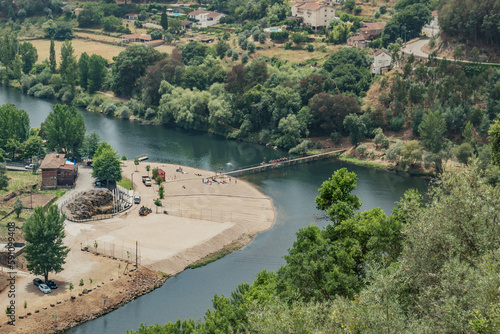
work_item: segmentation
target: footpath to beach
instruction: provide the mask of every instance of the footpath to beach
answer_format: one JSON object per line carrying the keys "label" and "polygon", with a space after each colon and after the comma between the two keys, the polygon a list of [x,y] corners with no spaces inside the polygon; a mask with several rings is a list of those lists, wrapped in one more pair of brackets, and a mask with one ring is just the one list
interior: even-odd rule
{"label": "footpath to beach", "polygon": [[[271,199],[243,180],[228,176],[217,175],[213,172],[182,166],[149,162],[145,160],[136,167],[132,161],[125,161],[122,167],[124,177],[133,180],[135,193],[141,196],[141,203],[111,219],[81,223],[66,221],[66,235],[65,242],[71,249],[62,273],[48,276],[59,285],[58,289],[47,295],[42,294],[32,283],[34,275],[19,271],[16,277],[16,316],[31,314],[16,321],[16,326],[7,325],[7,317],[4,312],[0,319],[0,333],[52,333],[64,330],[108,312],[141,295],[161,286],[167,277],[183,271],[186,267],[227,248],[234,249],[247,244],[259,233],[272,227],[275,215]],[[148,175],[145,165],[150,165],[151,169],[157,167],[165,171],[165,197],[162,201],[162,208],[157,208],[153,202],[158,196],[158,186],[155,181],[151,187],[146,187],[142,182],[142,175]],[[82,170],[77,182],[93,185],[89,170]],[[154,211],[146,216],[139,216],[138,210],[143,204]],[[6,290],[0,294],[0,305],[6,305],[9,301]],[[139,271],[131,264],[124,270],[127,265],[123,259],[128,259],[135,264],[136,254],[139,265]],[[94,244],[98,244],[97,255],[80,250],[86,245],[95,253]],[[70,282],[76,288],[69,292]],[[82,295],[84,289],[92,290]],[[22,308],[25,300],[28,308]],[[78,286],[82,278],[84,285]],[[177,171],[181,167],[183,172]]]}

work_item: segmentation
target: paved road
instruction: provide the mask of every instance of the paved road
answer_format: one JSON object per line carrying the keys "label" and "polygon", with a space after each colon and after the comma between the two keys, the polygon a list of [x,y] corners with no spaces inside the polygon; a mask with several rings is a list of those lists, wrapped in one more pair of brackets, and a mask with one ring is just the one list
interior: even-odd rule
{"label": "paved road", "polygon": [[428,37],[424,37],[410,44],[408,44],[402,49],[404,53],[409,54],[413,54],[416,56],[422,57],[424,58],[428,58],[428,54],[422,51],[422,48],[429,42],[429,38]]}

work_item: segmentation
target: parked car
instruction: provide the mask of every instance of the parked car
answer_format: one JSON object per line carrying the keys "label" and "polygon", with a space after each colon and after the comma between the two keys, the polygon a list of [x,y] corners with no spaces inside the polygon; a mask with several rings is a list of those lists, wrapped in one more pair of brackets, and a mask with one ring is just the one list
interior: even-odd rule
{"label": "parked car", "polygon": [[94,161],[90,160],[89,161],[88,160],[86,164],[88,165],[86,166],[93,166],[93,162]]}
{"label": "parked car", "polygon": [[57,285],[53,280],[47,280],[45,284],[51,289],[57,289],[58,286]]}
{"label": "parked car", "polygon": [[32,163],[31,164],[25,165],[24,168],[28,170],[34,170],[32,169],[36,166]]}
{"label": "parked car", "polygon": [[51,291],[51,290],[46,284],[40,283],[42,284],[38,285],[38,289],[45,294],[50,293]]}
{"label": "parked car", "polygon": [[136,204],[140,204],[141,201],[141,197],[139,195],[135,195],[137,196],[134,196],[134,203]]}
{"label": "parked car", "polygon": [[40,286],[38,285],[43,284],[43,281],[41,279],[37,278],[36,277],[33,281],[33,284],[36,286]]}
{"label": "parked car", "polygon": [[107,181],[96,181],[95,184],[96,187],[100,188],[102,187],[106,187],[107,183]]}

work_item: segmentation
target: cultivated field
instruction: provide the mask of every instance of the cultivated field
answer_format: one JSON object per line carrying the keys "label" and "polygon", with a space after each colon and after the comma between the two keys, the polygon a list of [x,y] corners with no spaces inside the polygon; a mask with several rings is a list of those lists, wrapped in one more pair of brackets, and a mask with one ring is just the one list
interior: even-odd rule
{"label": "cultivated field", "polygon": [[[74,39],[71,41],[73,47],[75,51],[74,53],[78,60],[81,53],[86,52],[90,55],[95,54],[99,55],[111,61],[113,57],[118,55],[122,51],[126,48],[118,46],[100,43],[95,41],[90,41],[79,39]],[[50,41],[46,39],[42,39],[38,40],[34,40],[30,41],[38,50],[38,59],[37,63],[41,63],[45,59],[49,58],[50,45]],[[56,57],[57,60],[60,61],[60,49],[63,42],[55,41]],[[91,35],[96,37],[100,37],[102,36]]]}

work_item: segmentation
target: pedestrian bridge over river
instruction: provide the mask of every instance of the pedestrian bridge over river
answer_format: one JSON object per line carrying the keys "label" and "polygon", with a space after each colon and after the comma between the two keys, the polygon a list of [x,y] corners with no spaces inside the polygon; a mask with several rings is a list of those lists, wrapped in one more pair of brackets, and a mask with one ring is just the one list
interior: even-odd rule
{"label": "pedestrian bridge over river", "polygon": [[235,176],[240,176],[257,173],[268,171],[303,163],[326,159],[339,155],[349,149],[340,149],[322,153],[296,158],[284,158],[261,163],[261,164],[254,166],[250,166],[236,170],[221,173],[222,175]]}

